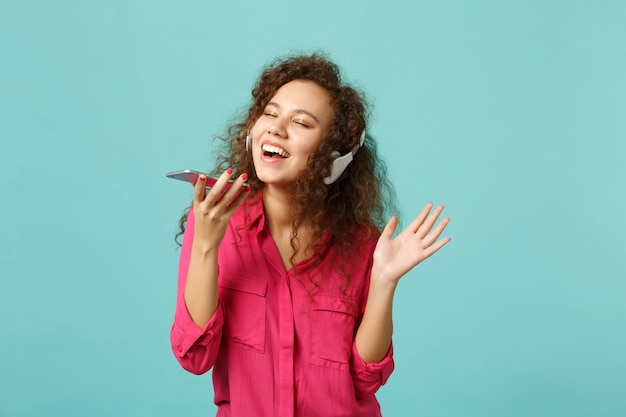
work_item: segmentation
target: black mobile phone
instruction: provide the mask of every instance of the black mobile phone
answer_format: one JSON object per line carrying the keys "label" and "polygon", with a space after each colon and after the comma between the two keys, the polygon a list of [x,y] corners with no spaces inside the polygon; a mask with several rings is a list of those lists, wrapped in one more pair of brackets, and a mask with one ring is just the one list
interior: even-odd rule
{"label": "black mobile phone", "polygon": [[[186,169],[188,170],[182,170],[174,171],[166,173],[167,177],[191,183],[194,186],[199,176],[203,175],[207,178],[206,183],[206,188],[209,189],[214,186],[214,185],[219,178],[208,174],[197,171]],[[224,190],[228,190],[231,186],[234,180],[229,180],[228,185],[227,183]],[[249,189],[250,187],[248,183],[244,183],[243,188]]]}

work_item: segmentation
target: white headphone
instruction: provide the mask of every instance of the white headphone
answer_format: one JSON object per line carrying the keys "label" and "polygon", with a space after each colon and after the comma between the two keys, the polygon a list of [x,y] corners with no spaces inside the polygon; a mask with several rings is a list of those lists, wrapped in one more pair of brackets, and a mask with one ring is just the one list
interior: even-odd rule
{"label": "white headphone", "polygon": [[[363,146],[365,139],[365,131],[363,131],[359,139],[359,143],[355,145],[349,153],[342,155],[337,151],[333,151],[331,154],[332,162],[330,174],[322,180],[327,186],[335,182],[342,174],[352,161],[359,148]],[[252,141],[252,139],[250,131],[246,137],[246,150],[250,152]]]}
{"label": "white headphone", "polygon": [[355,145],[349,153],[342,155],[337,151],[331,152],[331,158],[333,158],[330,174],[326,177],[323,180],[326,185],[330,185],[338,179],[352,161],[354,156],[358,150],[363,145],[365,138],[365,131],[363,131],[359,139],[359,143]]}

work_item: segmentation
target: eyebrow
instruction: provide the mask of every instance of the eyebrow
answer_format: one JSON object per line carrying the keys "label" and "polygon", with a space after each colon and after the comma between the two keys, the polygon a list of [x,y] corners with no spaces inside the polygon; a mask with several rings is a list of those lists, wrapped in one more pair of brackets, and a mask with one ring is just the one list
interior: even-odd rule
{"label": "eyebrow", "polygon": [[[294,112],[298,114],[305,114],[309,116],[314,119],[317,123],[320,123],[319,119],[312,113],[306,110],[302,109],[296,109]],[[279,109],[280,109],[281,106],[278,103],[274,102],[269,102],[268,105],[270,105]]]}

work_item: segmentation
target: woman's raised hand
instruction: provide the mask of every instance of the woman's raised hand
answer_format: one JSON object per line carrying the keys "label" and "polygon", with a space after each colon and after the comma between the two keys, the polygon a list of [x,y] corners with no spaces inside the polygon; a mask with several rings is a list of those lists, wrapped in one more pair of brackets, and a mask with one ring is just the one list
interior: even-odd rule
{"label": "woman's raised hand", "polygon": [[433,204],[429,202],[407,228],[394,239],[393,235],[398,223],[397,217],[393,216],[384,229],[378,241],[374,254],[374,270],[371,279],[378,279],[382,283],[397,284],[401,277],[417,265],[439,250],[451,240],[448,236],[438,240],[450,220],[447,216],[437,226],[433,228],[444,207],[440,205],[431,212]]}
{"label": "woman's raised hand", "polygon": [[195,220],[194,237],[194,242],[203,244],[208,248],[218,248],[223,238],[230,218],[247,196],[248,187],[242,187],[247,179],[246,173],[240,175],[232,184],[230,188],[226,189],[233,172],[229,167],[219,178],[209,191],[206,190],[207,177],[200,175],[194,187],[194,198],[193,207]]}

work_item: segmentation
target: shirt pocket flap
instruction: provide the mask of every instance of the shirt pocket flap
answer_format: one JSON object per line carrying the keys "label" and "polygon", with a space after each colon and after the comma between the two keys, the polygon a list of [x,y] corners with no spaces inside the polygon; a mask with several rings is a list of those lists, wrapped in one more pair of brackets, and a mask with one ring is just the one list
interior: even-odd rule
{"label": "shirt pocket flap", "polygon": [[267,281],[259,280],[250,276],[230,271],[221,271],[220,278],[218,282],[218,286],[244,292],[264,297],[267,289]]}
{"label": "shirt pocket flap", "polygon": [[349,299],[345,298],[324,295],[324,296],[316,295],[318,296],[313,296],[313,302],[312,309],[318,311],[329,311],[345,313],[350,315],[357,316],[357,307],[355,303]]}

